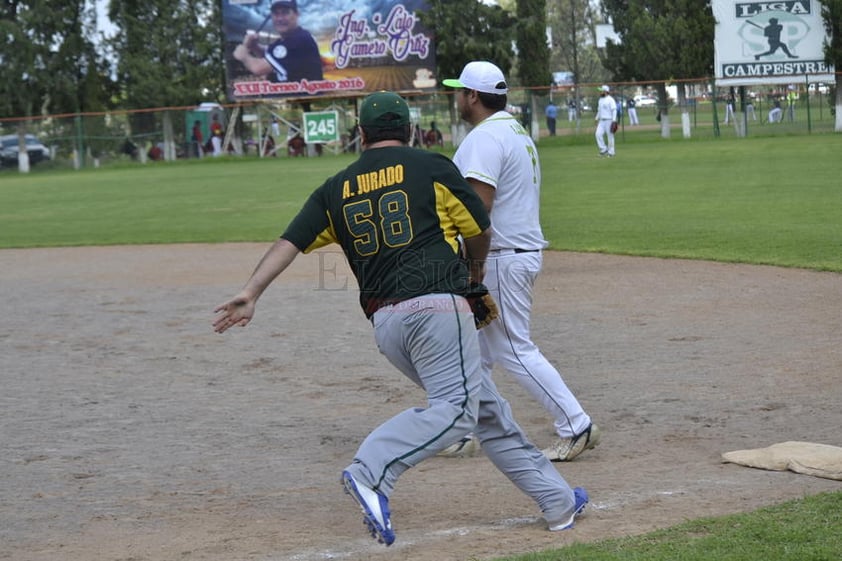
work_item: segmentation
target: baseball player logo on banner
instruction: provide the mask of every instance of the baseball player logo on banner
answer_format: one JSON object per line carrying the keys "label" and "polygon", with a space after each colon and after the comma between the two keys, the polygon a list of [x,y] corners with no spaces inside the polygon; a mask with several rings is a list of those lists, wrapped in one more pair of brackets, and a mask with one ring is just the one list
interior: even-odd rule
{"label": "baseball player logo on banner", "polygon": [[801,0],[770,2],[744,2],[732,0],[714,0],[711,5],[717,22],[715,37],[715,65],[717,84],[722,86],[737,85],[788,83],[793,82],[793,76],[807,76],[810,81],[834,81],[834,68],[824,62],[823,44],[827,36],[823,25],[820,2],[816,0]]}
{"label": "baseball player logo on banner", "polygon": [[320,94],[342,94],[348,92],[431,90],[436,87],[434,46],[431,33],[420,23],[418,14],[429,9],[425,0],[358,0],[349,2],[340,0],[223,0],[222,13],[228,98],[232,101],[254,98],[308,97]]}

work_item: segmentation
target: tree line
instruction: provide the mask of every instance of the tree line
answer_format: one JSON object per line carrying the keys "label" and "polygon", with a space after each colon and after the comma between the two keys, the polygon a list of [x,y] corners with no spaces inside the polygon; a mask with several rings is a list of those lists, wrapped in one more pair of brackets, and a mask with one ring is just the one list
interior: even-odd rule
{"label": "tree line", "polygon": [[2,47],[0,66],[0,117],[29,117],[38,115],[95,112],[117,109],[138,109],[177,105],[191,105],[207,100],[221,99],[224,94],[224,69],[222,64],[221,7],[219,0],[110,0],[108,15],[117,31],[111,38],[98,31],[96,11],[89,0],[6,0],[0,3],[0,40]]}
{"label": "tree line", "polygon": [[[196,105],[203,101],[225,101],[221,2],[217,0],[110,0],[107,13],[117,32],[109,38],[97,31],[96,12],[90,0],[2,0],[0,6],[0,118]],[[677,80],[713,75],[714,18],[709,0],[500,0],[498,5],[488,5],[478,0],[429,0],[429,11],[420,15],[423,22],[435,31],[438,76],[458,75],[464,62],[474,59],[493,60],[509,75],[514,85],[543,88],[552,83],[551,68],[575,70],[577,82]],[[825,50],[827,61],[839,68],[842,64],[842,0],[822,0],[822,15],[831,40]],[[609,43],[605,49],[596,49],[596,25],[611,21],[622,43]]]}

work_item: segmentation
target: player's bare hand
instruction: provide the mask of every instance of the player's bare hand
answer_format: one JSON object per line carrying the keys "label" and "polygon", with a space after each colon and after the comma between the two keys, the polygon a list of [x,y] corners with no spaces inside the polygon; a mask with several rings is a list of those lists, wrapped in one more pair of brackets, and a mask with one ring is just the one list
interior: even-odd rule
{"label": "player's bare hand", "polygon": [[259,45],[259,37],[257,33],[249,32],[245,36],[242,43],[248,50],[252,51],[256,49]]}
{"label": "player's bare hand", "polygon": [[241,43],[235,47],[233,52],[233,56],[236,60],[240,61],[244,61],[249,54],[249,48],[245,45]]}
{"label": "player's bare hand", "polygon": [[213,330],[218,333],[223,333],[229,328],[235,326],[245,327],[253,317],[255,308],[253,301],[241,296],[239,296],[217,307],[213,312],[217,315],[213,322]]}

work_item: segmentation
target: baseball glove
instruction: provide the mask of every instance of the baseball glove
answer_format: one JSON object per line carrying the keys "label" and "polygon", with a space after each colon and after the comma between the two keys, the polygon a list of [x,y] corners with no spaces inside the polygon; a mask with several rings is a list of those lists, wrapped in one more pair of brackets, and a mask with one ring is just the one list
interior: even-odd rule
{"label": "baseball glove", "polygon": [[618,129],[618,122],[615,121],[611,123],[610,128],[611,133],[616,133]]}
{"label": "baseball glove", "polygon": [[498,309],[496,303],[484,285],[472,282],[469,291],[465,296],[473,312],[476,328],[480,329],[486,326],[498,317]]}

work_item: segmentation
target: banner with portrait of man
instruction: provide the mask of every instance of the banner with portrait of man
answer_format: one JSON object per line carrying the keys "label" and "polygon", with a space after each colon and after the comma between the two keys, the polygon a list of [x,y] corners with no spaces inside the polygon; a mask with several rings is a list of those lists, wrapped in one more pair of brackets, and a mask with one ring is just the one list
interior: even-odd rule
{"label": "banner with portrait of man", "polygon": [[222,0],[222,16],[228,99],[232,101],[286,97],[303,98],[320,95],[339,96],[385,90],[403,92],[432,90],[437,87],[433,34],[420,23],[418,13],[429,8],[423,0]]}
{"label": "banner with portrait of man", "polygon": [[821,3],[817,0],[750,1],[730,0],[712,0],[713,13],[717,22],[715,32],[715,72],[717,85],[724,86],[792,83],[795,77],[807,78],[811,82],[833,82],[834,68],[824,62],[823,44],[827,37],[821,13]]}

